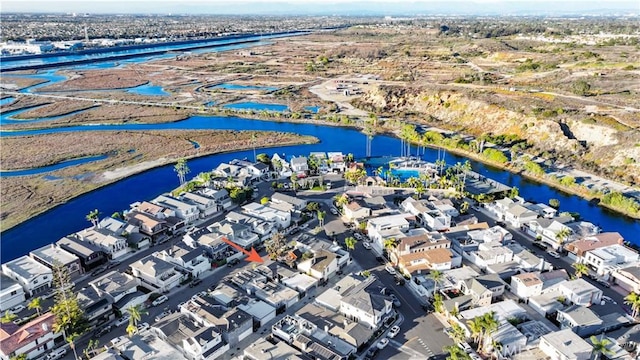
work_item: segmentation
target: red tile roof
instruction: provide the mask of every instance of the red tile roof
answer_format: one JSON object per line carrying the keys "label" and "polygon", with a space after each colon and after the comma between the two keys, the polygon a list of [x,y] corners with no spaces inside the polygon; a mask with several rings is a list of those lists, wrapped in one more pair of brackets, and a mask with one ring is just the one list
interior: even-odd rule
{"label": "red tile roof", "polygon": [[[52,328],[55,317],[50,311],[33,320],[21,326],[18,326],[12,323],[4,324],[0,324],[0,348],[3,354],[10,354],[36,340],[53,331]],[[41,346],[34,343],[34,347]]]}

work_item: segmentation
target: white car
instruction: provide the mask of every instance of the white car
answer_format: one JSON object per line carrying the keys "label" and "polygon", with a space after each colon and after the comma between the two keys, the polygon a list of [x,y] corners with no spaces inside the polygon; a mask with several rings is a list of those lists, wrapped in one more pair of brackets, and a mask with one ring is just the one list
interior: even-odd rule
{"label": "white car", "polygon": [[9,310],[9,312],[14,313],[12,314],[17,314],[21,312],[25,309],[25,306],[23,305],[17,305]]}
{"label": "white car", "polygon": [[118,319],[114,322],[114,324],[117,328],[118,327],[123,325],[129,322],[130,318],[130,316],[129,315],[125,315]]}
{"label": "white car", "polygon": [[557,259],[561,258],[560,257],[560,256],[557,252],[553,251],[549,251],[548,254],[553,257]]}
{"label": "white car", "polygon": [[47,360],[54,360],[61,359],[66,354],[67,350],[62,348],[60,348],[54,350],[47,355],[46,355],[44,359]]}
{"label": "white car", "polygon": [[163,303],[167,301],[169,301],[168,300],[167,296],[163,295],[161,295],[161,296],[155,299],[152,303],[153,306],[158,306]]}
{"label": "white car", "polygon": [[150,326],[148,323],[144,322],[137,325],[137,328],[139,332],[147,330],[151,327]]}
{"label": "white car", "polygon": [[399,326],[393,326],[390,330],[388,334],[386,335],[390,338],[393,338],[398,335],[398,334],[400,330]]}
{"label": "white car", "polygon": [[363,242],[362,244],[365,249],[369,250],[373,249],[372,248],[371,244],[367,242]]}
{"label": "white car", "polygon": [[389,343],[389,339],[385,338],[383,338],[376,345],[378,349],[384,349]]}
{"label": "white car", "polygon": [[363,236],[360,233],[356,232],[355,234],[354,232],[354,237],[358,240],[363,240]]}
{"label": "white car", "polygon": [[169,311],[165,311],[159,314],[155,317],[155,321],[157,322],[164,318],[165,317],[169,316],[172,313]]}
{"label": "white car", "polygon": [[386,264],[385,269],[388,273],[392,275],[396,275],[396,272],[392,265],[387,265]]}
{"label": "white car", "polygon": [[330,208],[330,213],[334,215],[338,215],[338,211],[334,208]]}

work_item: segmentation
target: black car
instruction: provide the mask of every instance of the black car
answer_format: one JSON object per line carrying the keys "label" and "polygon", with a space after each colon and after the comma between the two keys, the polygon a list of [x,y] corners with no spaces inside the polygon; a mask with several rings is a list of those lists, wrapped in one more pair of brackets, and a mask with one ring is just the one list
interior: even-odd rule
{"label": "black car", "polygon": [[232,267],[238,264],[239,262],[239,260],[234,258],[235,259],[232,259],[227,262],[227,266],[230,267]]}
{"label": "black car", "polygon": [[192,288],[202,283],[202,280],[200,279],[196,279],[192,281],[189,286],[190,287]]}
{"label": "black car", "polygon": [[108,326],[96,329],[94,332],[94,337],[101,337],[105,335],[111,331],[112,330],[112,326],[110,325]]}
{"label": "black car", "polygon": [[404,286],[406,282],[404,278],[401,276],[396,275],[395,278],[396,285]]}
{"label": "black car", "polygon": [[379,256],[377,256],[376,259],[379,263],[384,264],[386,263],[385,259],[383,257]]}

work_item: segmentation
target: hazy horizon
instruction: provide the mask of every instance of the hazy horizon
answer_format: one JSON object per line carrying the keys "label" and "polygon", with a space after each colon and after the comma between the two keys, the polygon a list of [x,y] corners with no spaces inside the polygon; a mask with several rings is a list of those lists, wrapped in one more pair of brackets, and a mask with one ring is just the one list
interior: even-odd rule
{"label": "hazy horizon", "polygon": [[[621,0],[609,2],[595,1],[566,0],[561,2],[555,1],[491,0],[459,1],[423,0],[410,1],[394,0],[355,1],[345,0],[334,0],[316,3],[305,0],[272,1],[268,0],[245,0],[237,1],[219,0],[159,1],[147,0],[125,1],[60,1],[50,0],[28,1],[10,1],[2,1],[0,9],[2,13],[78,13],[101,14],[138,14],[209,15],[332,15],[433,15],[437,14],[462,15],[609,15],[617,14],[622,15],[631,13],[637,16],[640,11],[640,6],[637,1]],[[546,3],[553,6],[541,6]]]}

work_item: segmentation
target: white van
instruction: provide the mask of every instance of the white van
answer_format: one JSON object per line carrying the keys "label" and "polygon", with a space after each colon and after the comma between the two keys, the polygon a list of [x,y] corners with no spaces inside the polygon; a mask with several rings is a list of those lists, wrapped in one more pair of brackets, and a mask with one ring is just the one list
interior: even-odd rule
{"label": "white van", "polygon": [[153,306],[158,306],[163,303],[167,301],[169,301],[168,300],[167,296],[163,295],[161,295],[161,296],[155,299],[152,303]]}

